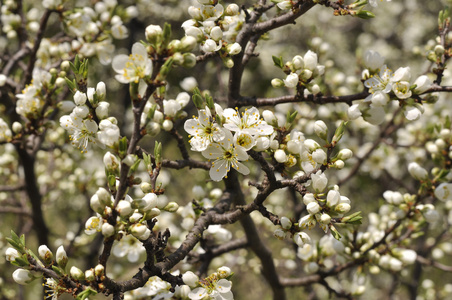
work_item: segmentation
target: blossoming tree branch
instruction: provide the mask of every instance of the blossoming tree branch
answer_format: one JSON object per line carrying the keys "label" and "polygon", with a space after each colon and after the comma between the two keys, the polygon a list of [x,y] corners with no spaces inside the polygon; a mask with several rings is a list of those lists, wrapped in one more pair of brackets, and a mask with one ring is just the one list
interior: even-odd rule
{"label": "blossoming tree branch", "polygon": [[[232,3],[215,0],[171,1],[124,1],[6,0],[1,3],[0,60],[0,204],[1,221],[0,248],[7,260],[0,261],[0,293],[3,299],[57,299],[64,294],[80,299],[246,299],[360,298],[441,299],[451,298],[452,246],[451,240],[452,208],[452,139],[450,113],[451,73],[447,67],[451,55],[450,11],[445,5],[412,1],[409,5],[395,1],[257,0]],[[432,20],[424,25],[403,23],[418,18]],[[392,23],[397,18],[402,26]]]}

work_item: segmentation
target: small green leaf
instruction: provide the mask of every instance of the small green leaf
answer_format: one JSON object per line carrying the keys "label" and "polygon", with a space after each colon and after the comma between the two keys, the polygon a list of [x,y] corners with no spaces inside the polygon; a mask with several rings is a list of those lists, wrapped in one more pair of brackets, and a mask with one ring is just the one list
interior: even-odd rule
{"label": "small green leaf", "polygon": [[364,10],[360,10],[354,14],[354,16],[364,19],[370,19],[375,17],[375,16],[372,12]]}
{"label": "small green leaf", "polygon": [[340,240],[342,236],[341,235],[336,229],[334,226],[330,225],[329,228],[330,226],[330,230],[333,236],[336,240]]}
{"label": "small green leaf", "polygon": [[154,151],[155,163],[158,167],[161,163],[162,145],[162,144],[156,141],[155,144]]}
{"label": "small green leaf", "polygon": [[283,62],[281,55],[280,57],[272,56],[273,61],[275,66],[276,66],[282,69],[284,65]]}
{"label": "small green leaf", "polygon": [[194,104],[197,109],[203,109],[204,107],[204,100],[200,94],[193,94],[192,99]]}
{"label": "small green leaf", "polygon": [[344,135],[346,126],[348,122],[344,122],[344,120],[336,129],[335,133],[333,137],[332,142],[333,146],[334,146],[339,142],[343,135]]}
{"label": "small green leaf", "polygon": [[88,287],[83,291],[81,292],[77,295],[76,300],[83,300],[88,299],[89,296],[92,296],[97,294],[97,292],[93,290],[89,287]]}

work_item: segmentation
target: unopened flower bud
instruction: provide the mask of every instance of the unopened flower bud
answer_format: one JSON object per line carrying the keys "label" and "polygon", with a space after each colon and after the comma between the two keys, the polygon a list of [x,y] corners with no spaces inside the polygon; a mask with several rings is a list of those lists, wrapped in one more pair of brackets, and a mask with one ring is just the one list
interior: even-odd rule
{"label": "unopened flower bud", "polygon": [[130,216],[133,212],[130,201],[122,200],[120,201],[119,201],[117,206],[116,209],[121,216],[124,217]]}
{"label": "unopened flower bud", "polygon": [[346,203],[341,203],[337,205],[335,209],[338,213],[347,213],[351,208],[350,204]]}
{"label": "unopened flower bud", "polygon": [[306,208],[309,213],[309,214],[313,215],[319,212],[320,211],[320,207],[318,203],[316,202],[312,202],[308,204]]}
{"label": "unopened flower bud", "polygon": [[102,223],[102,233],[105,237],[109,237],[114,235],[115,233],[115,227],[112,225],[108,223],[104,223],[103,225]]}
{"label": "unopened flower bud", "polygon": [[230,268],[225,266],[223,266],[219,268],[218,267],[217,272],[220,278],[226,278],[232,274],[230,273],[232,273]]}
{"label": "unopened flower bud", "polygon": [[314,130],[317,136],[322,139],[325,140],[327,140],[328,128],[324,121],[319,120],[314,123]]}
{"label": "unopened flower bud", "polygon": [[7,261],[11,262],[15,261],[16,258],[20,257],[20,254],[16,249],[12,248],[7,248],[6,253],[5,251],[6,259]]}
{"label": "unopened flower bud", "polygon": [[22,285],[26,285],[34,280],[34,278],[31,273],[30,271],[23,269],[18,269],[13,272],[12,276],[15,282]]}
{"label": "unopened flower bud", "polygon": [[170,202],[162,209],[165,211],[172,212],[176,212],[178,210],[179,206],[176,202]]}
{"label": "unopened flower bud", "polygon": [[337,156],[337,158],[344,161],[349,159],[353,156],[353,152],[349,149],[345,148],[340,150]]}
{"label": "unopened flower bud", "polygon": [[298,232],[293,235],[293,240],[299,247],[303,247],[305,244],[309,244],[311,242],[311,238],[310,237],[307,233],[303,232]]}
{"label": "unopened flower bud", "polygon": [[240,10],[239,6],[238,5],[234,3],[235,4],[231,4],[227,6],[225,11],[226,15],[230,16],[234,16],[238,14]]}
{"label": "unopened flower bud", "polygon": [[15,134],[16,132],[16,134],[21,132],[23,128],[22,124],[19,122],[14,122],[12,125],[12,129]]}
{"label": "unopened flower bud", "polygon": [[331,221],[331,216],[325,213],[323,213],[320,218],[319,222],[323,224],[329,224]]}
{"label": "unopened flower bud", "polygon": [[280,163],[283,163],[287,161],[287,156],[284,150],[280,149],[279,149],[275,151],[274,156],[275,160]]}
{"label": "unopened flower bud", "polygon": [[286,233],[283,229],[279,228],[274,231],[274,235],[277,239],[281,240],[285,239],[286,235]]}
{"label": "unopened flower bud", "polygon": [[71,266],[70,273],[71,277],[76,280],[82,280],[84,279],[84,275],[83,271],[78,268],[74,266],[72,268]]}
{"label": "unopened flower bud", "polygon": [[270,125],[275,126],[279,125],[277,119],[275,115],[272,111],[268,110],[264,110],[262,113],[262,115],[264,119],[264,121]]}
{"label": "unopened flower bud", "polygon": [[271,85],[275,88],[279,88],[284,86],[284,81],[278,78],[275,78],[271,80]]}
{"label": "unopened flower bud", "polygon": [[290,229],[292,225],[292,222],[288,219],[290,218],[285,217],[281,217],[280,222],[282,228],[285,229]]}
{"label": "unopened flower bud", "polygon": [[409,163],[408,170],[412,177],[418,180],[426,180],[428,177],[428,172],[418,164],[415,162]]}
{"label": "unopened flower bud", "polygon": [[167,120],[164,120],[162,124],[162,128],[166,131],[170,131],[173,127],[173,122],[171,120],[165,119]]}
{"label": "unopened flower bud", "polygon": [[338,169],[340,169],[344,168],[345,164],[344,161],[340,160],[338,160],[334,163],[334,167]]}
{"label": "unopened flower bud", "polygon": [[227,50],[230,55],[235,55],[241,52],[242,49],[240,45],[241,44],[235,43],[231,44],[230,43],[227,47]]}
{"label": "unopened flower bud", "polygon": [[84,275],[85,275],[86,280],[89,281],[93,281],[95,280],[95,276],[94,271],[93,269],[88,269],[90,270],[86,270]]}
{"label": "unopened flower bud", "polygon": [[40,247],[39,245],[38,251],[39,257],[47,264],[51,262],[53,258],[53,254],[50,250],[46,245],[41,245]]}
{"label": "unopened flower bud", "polygon": [[103,265],[99,264],[94,268],[94,271],[95,275],[99,277],[103,275],[105,270]]}
{"label": "unopened flower bud", "polygon": [[139,223],[137,224],[135,224],[130,227],[130,231],[132,234],[132,235],[141,240],[145,240],[149,237],[151,233],[147,226],[143,224]]}
{"label": "unopened flower bud", "polygon": [[147,41],[151,43],[155,43],[158,42],[163,35],[163,31],[161,27],[157,25],[148,25],[145,30],[145,34]]}
{"label": "unopened flower bud", "polygon": [[196,287],[198,284],[199,278],[197,275],[190,271],[186,271],[182,276],[182,279],[185,284],[191,287]]}
{"label": "unopened flower bud", "polygon": [[57,249],[56,254],[56,261],[60,267],[64,269],[66,267],[68,260],[68,258],[63,246],[61,246]]}

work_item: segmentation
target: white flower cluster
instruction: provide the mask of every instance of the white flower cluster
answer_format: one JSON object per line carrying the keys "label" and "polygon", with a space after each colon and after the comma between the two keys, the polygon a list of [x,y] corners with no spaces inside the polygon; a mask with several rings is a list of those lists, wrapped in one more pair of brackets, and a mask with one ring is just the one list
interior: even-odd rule
{"label": "white flower cluster", "polygon": [[[174,202],[169,202],[165,195],[158,195],[148,191],[147,184],[143,183],[141,186],[145,195],[140,199],[134,199],[127,194],[124,199],[119,201],[115,208],[112,197],[106,189],[100,187],[90,200],[90,206],[96,212],[96,216],[90,217],[85,224],[85,233],[89,235],[100,232],[107,237],[112,236],[120,232],[131,235],[140,240],[145,240],[150,236],[151,232],[147,225],[147,220],[150,220],[160,215],[162,210],[170,212],[175,212],[180,207]],[[121,257],[127,255],[129,261],[134,262],[138,260],[139,255],[142,251],[140,243],[134,244],[133,239],[129,241],[122,241],[115,245],[114,254]],[[119,168],[119,160],[112,153],[107,152],[104,157],[104,162],[107,169],[111,171]],[[117,224],[115,226],[107,222],[107,215],[111,215],[113,208],[117,213]]]}
{"label": "white flower cluster", "polygon": [[27,85],[21,94],[17,94],[16,97],[18,99],[16,103],[16,110],[17,114],[21,115],[29,119],[37,118],[42,113],[41,110],[45,102],[43,89],[49,86],[52,76],[49,72],[36,68],[35,68],[33,72],[33,79],[31,84]]}
{"label": "white flower cluster", "polygon": [[[216,117],[213,117],[209,108],[201,109],[198,112],[198,117],[194,117],[186,121],[183,128],[190,134],[190,144],[193,151],[202,152],[202,155],[212,161],[212,166],[209,173],[212,180],[219,181],[226,176],[229,171],[231,166],[239,172],[245,175],[249,174],[249,169],[239,161],[246,161],[248,157],[247,151],[254,147],[260,151],[267,149],[270,145],[269,140],[270,135],[274,132],[274,128],[266,123],[260,116],[258,109],[254,107],[246,110],[242,113],[235,109],[228,108],[223,111],[219,105],[215,105],[216,111]],[[219,125],[215,118],[221,118],[223,127]]]}
{"label": "white flower cluster", "polygon": [[1,118],[0,119],[0,142],[5,142],[12,138],[12,132],[7,123]]}
{"label": "white flower cluster", "polygon": [[[0,19],[2,26],[2,31],[8,39],[13,39],[17,37],[17,33],[16,29],[21,25],[22,20],[21,16],[17,13],[17,5],[16,1],[4,1],[1,6],[1,10]],[[31,27],[30,25],[31,21],[30,19],[29,28],[34,28],[35,30],[39,27],[39,23],[35,21]]]}
{"label": "white flower cluster", "polygon": [[232,282],[226,279],[232,275],[230,268],[223,266],[218,268],[216,272],[210,275],[202,280],[199,280],[199,277],[190,271],[187,272],[182,275],[182,278],[185,284],[190,287],[197,287],[188,293],[188,298],[192,300],[196,300],[205,299],[208,297],[208,299],[214,299],[231,300],[234,298],[231,290],[232,286]]}
{"label": "white flower cluster", "polygon": [[285,63],[283,70],[287,75],[286,79],[282,80],[278,78],[273,79],[272,82],[273,87],[280,87],[284,86],[290,88],[297,88],[302,87],[306,88],[305,93],[309,92],[313,94],[318,94],[320,91],[320,87],[316,84],[312,82],[315,78],[323,75],[325,70],[325,66],[318,64],[318,57],[316,53],[310,50],[303,56],[297,55],[291,60]]}
{"label": "white flower cluster", "polygon": [[189,7],[188,11],[192,19],[185,21],[182,25],[186,35],[196,38],[197,42],[201,44],[201,50],[207,53],[216,52],[221,50],[230,55],[236,55],[242,50],[240,45],[234,42],[237,33],[236,29],[238,24],[244,22],[244,14],[240,13],[240,7],[236,4],[230,4],[225,8],[220,4],[212,5],[218,1],[206,0],[198,0],[198,3]]}
{"label": "white flower cluster", "polygon": [[[113,53],[115,49],[113,39],[126,39],[129,35],[127,27],[124,25],[124,21],[120,16],[115,14],[118,5],[117,1],[97,1],[93,8],[89,7],[77,8],[64,15],[63,21],[69,33],[77,38],[72,42],[71,47],[73,51],[77,52],[84,57],[91,57],[97,55],[102,64],[109,64]],[[136,6],[131,6],[124,9],[126,13],[123,17],[129,18],[137,15]]]}
{"label": "white flower cluster", "polygon": [[[76,91],[73,98],[75,106],[69,115],[65,115],[60,118],[60,125],[69,132],[72,145],[78,148],[83,152],[87,152],[91,143],[105,149],[105,145],[111,147],[119,140],[120,134],[116,119],[113,117],[108,118],[108,113],[109,103],[104,101],[106,92],[105,83],[99,82],[96,88],[88,88],[86,93]],[[97,124],[93,119],[94,115],[101,121]],[[89,100],[89,105],[86,104]]]}
{"label": "white flower cluster", "polygon": [[364,58],[364,63],[367,68],[363,72],[364,85],[369,89],[370,95],[365,99],[365,103],[352,105],[349,110],[349,115],[350,119],[355,119],[362,115],[361,111],[366,111],[367,115],[364,116],[365,120],[376,126],[384,121],[385,113],[383,108],[388,104],[392,97],[394,97],[404,104],[405,109],[404,114],[408,120],[417,120],[423,112],[422,105],[413,101],[409,101],[413,94],[419,95],[426,91],[432,85],[432,81],[425,75],[420,75],[413,83],[411,80],[411,72],[409,67],[401,67],[394,72],[384,65],[384,58],[377,52],[370,50],[365,53]]}

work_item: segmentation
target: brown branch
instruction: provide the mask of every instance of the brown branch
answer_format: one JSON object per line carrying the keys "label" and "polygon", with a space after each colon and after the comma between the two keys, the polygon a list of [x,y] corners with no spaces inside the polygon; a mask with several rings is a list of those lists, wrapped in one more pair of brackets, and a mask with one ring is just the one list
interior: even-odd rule
{"label": "brown branch", "polygon": [[318,104],[335,103],[346,103],[351,105],[353,101],[365,99],[369,94],[366,90],[359,93],[343,96],[339,96],[329,95],[331,96],[315,95],[311,94],[306,96],[302,95],[290,95],[272,98],[241,97],[233,103],[235,107],[236,106],[274,106],[278,104],[287,103],[291,103],[310,102]]}
{"label": "brown branch", "polygon": [[28,216],[32,216],[32,212],[27,209],[22,208],[18,207],[6,207],[2,206],[4,207],[0,207],[0,213],[7,213],[20,214]]}
{"label": "brown branch", "polygon": [[25,189],[25,186],[21,184],[22,185],[8,186],[0,186],[0,192],[13,192],[23,190]]}
{"label": "brown branch", "polygon": [[431,266],[432,266],[440,270],[447,272],[452,272],[452,266],[448,266],[437,262],[431,259],[428,259],[423,257],[419,255],[418,254],[416,260],[419,262],[424,265]]}
{"label": "brown branch", "polygon": [[41,42],[43,38],[45,29],[47,25],[48,20],[52,12],[51,10],[46,10],[40,21],[40,26],[37,33],[36,37],[34,40],[34,44],[30,54],[30,57],[28,63],[27,68],[24,75],[24,85],[28,84],[31,82],[34,66],[36,59],[37,53],[39,49]]}

